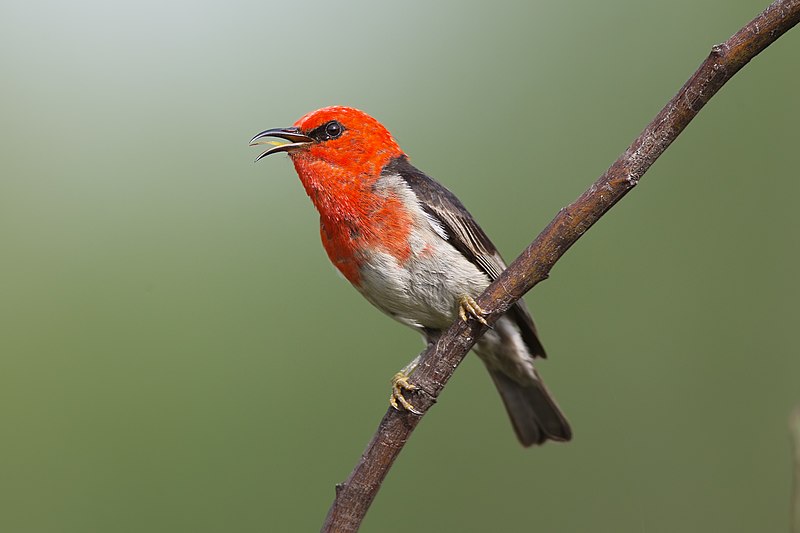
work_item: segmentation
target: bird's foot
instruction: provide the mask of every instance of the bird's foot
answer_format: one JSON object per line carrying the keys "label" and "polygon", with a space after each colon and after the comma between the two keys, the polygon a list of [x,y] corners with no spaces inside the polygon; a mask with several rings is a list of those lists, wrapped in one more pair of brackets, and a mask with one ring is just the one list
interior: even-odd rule
{"label": "bird's foot", "polygon": [[474,318],[482,324],[488,327],[490,326],[484,318],[484,315],[487,314],[477,303],[471,296],[465,295],[459,299],[459,308],[458,310],[461,320],[466,322],[468,319],[468,315]]}
{"label": "bird's foot", "polygon": [[409,374],[406,373],[406,368],[394,375],[391,381],[392,385],[392,390],[389,401],[390,405],[397,411],[404,409],[414,414],[421,415],[422,413],[416,409],[404,396],[405,392],[415,390],[417,387],[409,382]]}

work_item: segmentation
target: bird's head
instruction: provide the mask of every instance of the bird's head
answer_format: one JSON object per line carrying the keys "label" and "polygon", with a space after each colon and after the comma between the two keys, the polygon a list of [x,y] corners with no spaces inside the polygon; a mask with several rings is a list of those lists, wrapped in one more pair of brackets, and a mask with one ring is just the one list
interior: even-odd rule
{"label": "bird's head", "polygon": [[[382,169],[390,160],[404,154],[387,129],[375,119],[362,111],[345,106],[331,106],[313,111],[300,118],[292,127],[268,129],[258,134],[251,140],[250,145],[269,144],[274,145],[257,156],[256,161],[275,153],[286,152],[290,155],[301,178],[306,174],[323,174],[329,177],[346,173],[348,180],[360,175],[368,175],[377,177]],[[283,143],[267,140],[271,138],[279,138],[290,142]]]}

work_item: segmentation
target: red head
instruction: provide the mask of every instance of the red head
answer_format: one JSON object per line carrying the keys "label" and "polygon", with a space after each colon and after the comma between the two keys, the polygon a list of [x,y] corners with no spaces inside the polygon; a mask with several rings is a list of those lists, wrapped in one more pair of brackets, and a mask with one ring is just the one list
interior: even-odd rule
{"label": "red head", "polygon": [[301,181],[321,216],[323,242],[332,260],[348,279],[357,284],[357,250],[374,242],[390,247],[395,255],[406,256],[408,215],[402,211],[399,200],[376,194],[372,187],[379,178],[384,167],[392,160],[404,154],[387,129],[375,119],[360,110],[341,106],[334,106],[320,109],[307,114],[298,120],[293,127],[269,129],[252,138],[251,144],[278,144],[264,139],[274,137],[291,141],[266,150],[256,160],[277,152],[286,152],[290,155]]}
{"label": "red head", "polygon": [[371,116],[357,109],[341,106],[332,106],[312,111],[301,118],[290,128],[279,128],[267,130],[254,137],[250,144],[265,144],[265,137],[279,137],[293,142],[271,148],[260,155],[257,160],[276,152],[288,152],[300,177],[313,199],[312,189],[318,193],[320,188],[334,194],[343,186],[370,185],[378,178],[383,167],[391,160],[404,154],[386,128]]}
{"label": "red head", "polygon": [[390,160],[403,153],[387,129],[374,118],[357,109],[339,106],[324,108],[308,113],[297,121],[294,126],[316,141],[308,145],[304,149],[289,152],[296,165],[300,160],[313,161],[323,161],[329,165],[345,168],[355,173],[379,174],[383,166]]}

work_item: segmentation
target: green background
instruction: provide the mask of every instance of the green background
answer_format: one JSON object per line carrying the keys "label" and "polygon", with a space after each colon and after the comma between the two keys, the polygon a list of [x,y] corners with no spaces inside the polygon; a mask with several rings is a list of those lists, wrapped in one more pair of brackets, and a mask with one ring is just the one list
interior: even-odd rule
{"label": "green background", "polygon": [[[319,242],[317,217],[285,155],[254,163],[248,139],[262,129],[289,125],[311,109],[338,103],[363,108],[388,126],[415,164],[457,192],[509,260],[608,166],[677,90],[709,52],[766,6],[766,2],[721,0],[570,2],[225,2],[68,2],[4,0],[0,12],[1,121],[0,157],[0,531],[11,533],[312,531],[318,529],[333,497],[333,485],[347,476],[387,406],[388,379],[423,347],[418,336],[374,310],[332,270]],[[800,120],[800,30],[794,29],[749,65],[722,90],[630,194],[557,263],[549,280],[527,295],[551,358],[539,367],[575,428],[573,443],[525,450],[518,445],[491,382],[475,356],[468,357],[395,465],[364,524],[364,532],[786,531],[791,481],[786,417],[800,398],[798,343],[798,124]]]}

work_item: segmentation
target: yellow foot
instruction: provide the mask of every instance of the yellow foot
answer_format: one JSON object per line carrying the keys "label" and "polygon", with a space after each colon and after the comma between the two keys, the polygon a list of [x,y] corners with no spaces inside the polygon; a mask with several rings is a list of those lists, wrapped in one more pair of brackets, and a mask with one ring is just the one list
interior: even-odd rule
{"label": "yellow foot", "polygon": [[486,313],[471,296],[465,295],[460,298],[459,303],[459,315],[462,321],[467,321],[467,316],[468,314],[484,325],[488,327],[489,325],[483,317]]}
{"label": "yellow foot", "polygon": [[399,411],[401,408],[415,414],[421,415],[422,413],[414,408],[413,406],[404,396],[405,391],[412,391],[416,389],[416,386],[408,382],[409,375],[402,371],[395,374],[391,380],[392,386],[392,390],[389,401],[390,405],[395,409]]}

